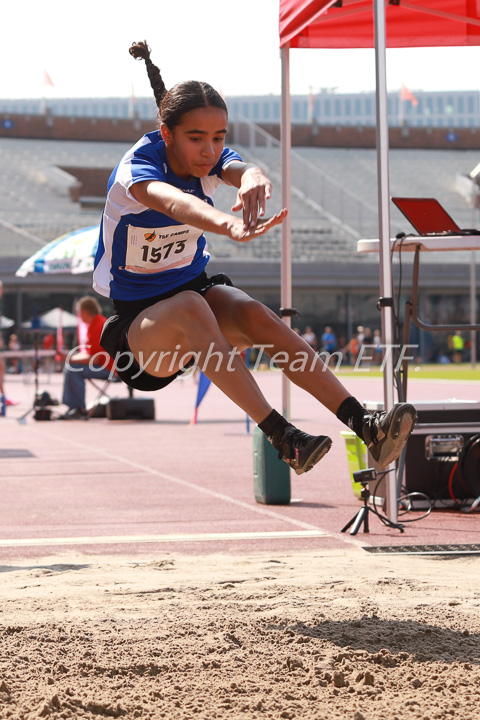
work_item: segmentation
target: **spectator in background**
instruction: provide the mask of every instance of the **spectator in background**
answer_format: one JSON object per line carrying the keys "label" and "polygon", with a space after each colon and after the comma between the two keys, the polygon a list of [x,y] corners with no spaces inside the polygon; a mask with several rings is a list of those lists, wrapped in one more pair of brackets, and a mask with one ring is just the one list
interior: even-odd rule
{"label": "spectator in background", "polygon": [[362,344],[367,345],[373,345],[373,335],[371,330],[369,327],[365,327],[364,331],[364,335],[363,339]]}
{"label": "spectator in background", "polygon": [[452,346],[453,352],[453,362],[457,363],[461,363],[463,359],[463,355],[465,347],[465,341],[460,331],[456,330],[453,335],[451,339]]}
{"label": "spectator in background", "polygon": [[306,326],[304,334],[303,332],[302,338],[316,351],[318,348],[318,344],[317,337],[310,326]]}
{"label": "spectator in background", "polygon": [[113,362],[100,345],[100,338],[103,327],[106,321],[106,317],[102,315],[100,305],[94,297],[85,296],[78,302],[78,313],[80,317],[88,326],[86,352],[76,352],[72,355],[64,351],[60,351],[67,359],[64,369],[64,384],[62,402],[70,408],[65,414],[60,416],[60,420],[84,419],[88,417],[85,399],[86,392],[85,380],[89,378],[96,379],[107,379],[113,366]]}
{"label": "spectator in background", "polygon": [[357,328],[357,332],[356,337],[358,344],[359,349],[360,349],[364,342],[364,335],[365,337],[364,331],[364,327],[360,324]]}
{"label": "spectator in background", "polygon": [[53,334],[49,332],[45,335],[44,336],[42,340],[42,346],[44,350],[52,350],[54,345],[54,338]]}
{"label": "spectator in background", "polygon": [[355,366],[357,362],[359,351],[359,347],[358,338],[357,334],[354,334],[348,343],[342,348],[341,352],[348,354],[347,360],[351,365]]}
{"label": "spectator in background", "polygon": [[[52,351],[54,347],[55,339],[52,333],[49,332],[43,336],[42,341],[42,349],[46,351]],[[55,362],[54,357],[47,356],[43,358],[42,364],[44,369],[47,373],[51,373],[55,366]]]}
{"label": "spectator in background", "polygon": [[373,363],[380,365],[382,361],[382,348],[381,346],[382,342],[381,337],[381,333],[379,329],[375,329],[373,335],[373,339],[372,343],[374,346],[373,357],[374,355]]}
{"label": "spectator in background", "polygon": [[336,350],[337,344],[336,337],[332,330],[331,326],[326,326],[325,330],[321,337],[322,351],[331,353]]}
{"label": "spectator in background", "polygon": [[[9,339],[8,346],[8,350],[12,352],[18,352],[22,349],[16,333],[12,333]],[[19,357],[13,357],[9,359],[9,363],[8,372],[18,374],[21,370],[21,361]]]}
{"label": "spectator in background", "polygon": [[339,348],[343,348],[346,344],[346,336],[343,334],[341,334],[337,336],[337,347]]}
{"label": "spectator in background", "polygon": [[362,332],[363,338],[361,343],[359,342],[360,363],[364,368],[369,367],[372,363],[372,361],[375,362],[374,357],[374,340],[372,332],[369,327],[365,327]]}

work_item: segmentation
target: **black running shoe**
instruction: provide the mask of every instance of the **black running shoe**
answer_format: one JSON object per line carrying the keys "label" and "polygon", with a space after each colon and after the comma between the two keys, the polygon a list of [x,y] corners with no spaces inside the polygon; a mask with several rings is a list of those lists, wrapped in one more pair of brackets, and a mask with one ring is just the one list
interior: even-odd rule
{"label": "black running shoe", "polygon": [[61,415],[56,418],[58,420],[84,420],[88,419],[88,412],[79,408],[70,408],[65,414]]}
{"label": "black running shoe", "polygon": [[326,436],[313,436],[299,430],[294,426],[290,424],[286,426],[281,442],[271,442],[278,452],[279,459],[282,459],[294,469],[297,475],[310,471],[314,466],[329,450],[332,444],[332,440]]}
{"label": "black running shoe", "polygon": [[379,411],[365,414],[363,429],[363,437],[370,453],[380,467],[385,467],[393,462],[400,454],[417,421],[417,412],[412,405],[405,403],[398,403],[389,412]]}

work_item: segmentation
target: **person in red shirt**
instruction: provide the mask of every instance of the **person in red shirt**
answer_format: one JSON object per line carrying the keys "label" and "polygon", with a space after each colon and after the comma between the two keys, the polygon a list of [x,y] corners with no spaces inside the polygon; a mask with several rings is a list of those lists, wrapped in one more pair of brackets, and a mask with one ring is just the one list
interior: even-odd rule
{"label": "person in red shirt", "polygon": [[47,333],[43,338],[42,343],[43,349],[46,350],[50,350],[53,348],[54,344],[54,337],[52,333]]}
{"label": "person in red shirt", "polygon": [[85,382],[86,378],[99,379],[108,379],[114,365],[112,358],[100,347],[100,338],[102,330],[107,318],[101,314],[101,309],[97,300],[90,296],[85,296],[78,302],[78,313],[82,321],[88,326],[86,343],[84,351],[77,351],[76,347],[73,352],[63,353],[66,358],[64,369],[64,381],[62,402],[69,407],[67,412],[58,419],[86,419],[88,415],[85,404]]}

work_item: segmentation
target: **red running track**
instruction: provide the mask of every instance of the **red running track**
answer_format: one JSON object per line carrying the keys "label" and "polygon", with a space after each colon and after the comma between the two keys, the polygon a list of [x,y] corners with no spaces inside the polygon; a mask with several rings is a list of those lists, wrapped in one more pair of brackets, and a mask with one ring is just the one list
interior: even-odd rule
{"label": "red running track", "polygon": [[[16,421],[33,403],[34,385],[21,376],[7,376],[7,395],[20,403],[7,408],[7,416],[0,419],[0,466],[2,493],[0,512],[0,551],[4,560],[33,558],[60,553],[151,555],[155,553],[177,552],[189,554],[279,552],[332,549],[353,544],[378,546],[479,543],[479,514],[466,515],[455,509],[435,509],[429,517],[407,525],[404,534],[384,526],[375,516],[370,519],[370,533],[340,534],[340,530],[361,506],[351,488],[341,423],[310,396],[292,385],[292,421],[304,430],[317,434],[328,434],[335,440],[331,452],[309,473],[299,477],[292,473],[292,502],[286,506],[268,506],[256,503],[253,495],[252,438],[247,431],[245,415],[212,384],[200,408],[198,425],[190,425],[196,394],[195,379],[186,378],[153,395],[157,413],[155,422],[94,420],[61,422],[36,422],[30,414],[23,425]],[[480,397],[480,383],[447,383],[409,379],[410,401]],[[382,381],[364,375],[344,380],[347,386],[361,401],[383,399]],[[255,375],[271,404],[281,409],[281,378],[278,372],[260,371]],[[39,387],[58,399],[61,395],[62,375],[41,376]],[[127,396],[126,387],[115,385],[112,395]]]}

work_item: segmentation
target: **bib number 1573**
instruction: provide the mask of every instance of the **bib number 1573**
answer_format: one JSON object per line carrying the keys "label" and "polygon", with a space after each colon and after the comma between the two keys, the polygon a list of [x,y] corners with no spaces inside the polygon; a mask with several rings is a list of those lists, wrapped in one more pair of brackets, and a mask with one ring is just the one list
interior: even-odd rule
{"label": "bib number 1573", "polygon": [[202,233],[199,229],[185,224],[159,228],[141,228],[132,226],[128,227],[125,270],[136,273],[156,273],[171,269],[185,267],[191,264],[197,250],[197,242]]}
{"label": "bib number 1573", "polygon": [[170,242],[162,246],[158,247],[150,245],[144,245],[141,247],[142,253],[142,258],[143,262],[159,263],[162,259],[165,260],[169,257],[170,253],[176,254],[180,254],[185,250],[186,244],[186,240],[179,240],[174,242]]}

